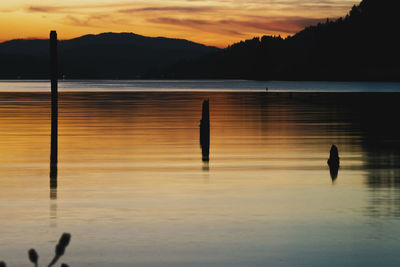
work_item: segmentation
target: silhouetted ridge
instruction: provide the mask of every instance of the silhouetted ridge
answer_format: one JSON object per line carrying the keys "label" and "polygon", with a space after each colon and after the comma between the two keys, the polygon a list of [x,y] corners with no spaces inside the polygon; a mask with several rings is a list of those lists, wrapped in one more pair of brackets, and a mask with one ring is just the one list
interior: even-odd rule
{"label": "silhouetted ridge", "polygon": [[400,43],[397,35],[399,23],[397,16],[399,9],[400,1],[388,0],[364,0],[358,5],[353,7],[347,16],[334,20],[327,19],[325,23],[307,27],[293,36],[284,39],[279,36],[268,36],[258,37],[231,45],[225,49],[204,57],[198,60],[182,62],[167,70],[162,74],[172,78],[225,78],[297,80],[400,80],[400,55],[399,51]]}
{"label": "silhouetted ridge", "polygon": [[[184,59],[194,59],[212,52],[218,51],[219,49],[181,39],[174,39],[158,37],[148,37],[130,33],[104,33],[96,35],[87,35],[72,39],[59,42],[60,68],[59,75],[68,78],[139,78],[148,73],[156,71]],[[12,40],[0,44],[0,78],[47,78],[49,74],[48,40]]]}

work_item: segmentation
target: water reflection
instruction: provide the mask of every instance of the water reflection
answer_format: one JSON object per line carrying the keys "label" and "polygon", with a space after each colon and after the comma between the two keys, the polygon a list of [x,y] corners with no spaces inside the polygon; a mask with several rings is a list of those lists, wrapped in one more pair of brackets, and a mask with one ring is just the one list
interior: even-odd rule
{"label": "water reflection", "polygon": [[[400,98],[400,94],[370,94],[351,94],[347,97],[340,96],[333,96],[326,104],[335,116],[342,113],[347,116],[339,116],[332,120],[346,124],[349,132],[360,136],[360,145],[363,165],[362,169],[365,173],[365,180],[364,182],[368,189],[368,195],[369,201],[366,208],[366,214],[374,218],[383,217],[400,217],[400,130],[393,118],[393,114],[400,114],[400,108],[398,104]],[[333,178],[338,174],[335,169],[329,169]]]}
{"label": "water reflection", "polygon": [[[303,146],[309,145],[309,149],[317,149],[319,138],[313,139],[314,143],[306,142],[310,137],[327,136],[327,142],[341,143],[341,147],[345,148],[346,154],[352,153],[361,154],[362,166],[355,165],[352,159],[345,156],[343,171],[362,170],[365,178],[364,183],[368,189],[367,215],[375,218],[385,216],[400,217],[400,129],[392,117],[396,114],[400,114],[400,94],[383,94],[375,93],[355,94],[351,93],[345,94],[295,94],[279,95],[269,94],[268,97],[260,98],[256,101],[260,104],[263,136],[267,136],[274,132],[284,132],[291,136],[308,136],[303,141]],[[337,181],[340,167],[339,160],[336,165],[334,160],[329,164],[329,171],[333,184]],[[303,124],[304,128],[295,128],[299,123]],[[280,149],[287,150],[284,146],[280,145]]]}
{"label": "water reflection", "polygon": [[[400,227],[399,212],[400,200],[399,196],[400,134],[391,121],[397,109],[372,109],[374,101],[383,101],[374,95],[327,94],[223,93],[111,93],[61,93],[59,122],[60,128],[59,150],[61,155],[63,200],[57,198],[57,161],[50,160],[50,209],[49,204],[49,134],[50,128],[48,94],[32,93],[0,93],[0,143],[2,155],[0,159],[0,237],[13,241],[28,236],[45,243],[53,237],[44,234],[49,226],[58,222],[75,233],[85,236],[91,231],[89,239],[80,240],[73,255],[78,265],[87,265],[93,242],[98,252],[98,266],[111,266],[116,263],[106,255],[111,246],[127,258],[121,259],[122,265],[142,264],[154,266],[165,260],[165,266],[177,266],[182,261],[181,252],[185,250],[186,260],[199,266],[212,265],[231,266],[252,254],[254,266],[279,265],[282,258],[287,259],[287,265],[321,266],[328,261],[341,266],[351,261],[354,254],[370,257],[366,247],[387,249],[394,246],[377,238],[368,239],[368,247],[359,245],[372,232],[367,223],[376,219],[376,237],[387,236]],[[340,175],[332,188],[326,163],[328,150],[332,143],[340,149]],[[212,128],[205,131],[198,125],[207,125],[206,106],[200,111],[199,103],[212,98]],[[0,248],[17,259],[24,245],[17,241],[10,247]],[[400,99],[397,95],[386,95],[382,98],[391,105]],[[301,258],[304,251],[318,252],[315,257]],[[211,133],[212,137],[212,172],[209,171]],[[349,254],[339,243],[348,244],[353,250]],[[339,170],[331,167],[332,180]],[[298,252],[292,255],[282,254],[286,251]],[[199,168],[201,153],[203,169]],[[315,242],[308,242],[311,235]],[[231,233],[241,233],[240,237]]]}
{"label": "water reflection", "polygon": [[371,109],[366,109],[362,121],[363,139],[362,146],[364,150],[364,167],[367,171],[367,175],[366,184],[370,190],[370,200],[367,209],[367,213],[375,218],[384,217],[400,217],[400,129],[393,120],[392,116],[400,111],[396,100],[388,99],[383,99],[377,98],[373,104],[380,107],[379,112]]}
{"label": "water reflection", "polygon": [[371,147],[366,147],[367,150],[365,154],[365,167],[367,171],[367,178],[366,183],[370,190],[370,201],[367,208],[368,214],[374,217],[383,217],[387,216],[392,217],[400,217],[400,153],[397,146],[397,149],[396,146],[389,150],[382,147],[379,149],[371,149]]}

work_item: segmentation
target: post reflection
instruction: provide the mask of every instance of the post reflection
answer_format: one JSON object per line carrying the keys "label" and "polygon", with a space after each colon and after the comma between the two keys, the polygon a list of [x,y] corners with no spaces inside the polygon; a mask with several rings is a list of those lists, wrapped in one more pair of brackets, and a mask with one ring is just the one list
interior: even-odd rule
{"label": "post reflection", "polygon": [[51,141],[51,145],[50,166],[50,199],[57,199],[57,195],[58,179],[58,156],[57,135],[57,131],[54,131],[54,125],[58,125],[58,118],[56,118],[53,122],[53,113],[52,116],[52,122]]}
{"label": "post reflection", "polygon": [[[58,175],[58,165],[57,156],[58,152],[57,143],[57,136],[55,137],[53,136],[58,134],[56,133],[58,132],[53,131],[53,122],[52,124],[51,150],[50,163],[50,199],[57,199]],[[56,119],[55,123],[57,124],[58,122]]]}
{"label": "post reflection", "polygon": [[49,212],[50,220],[50,227],[57,227],[57,207],[57,201],[50,201],[50,208]]}
{"label": "post reflection", "polygon": [[209,172],[208,171],[210,170],[209,165],[209,161],[205,161],[207,162],[203,162],[202,170],[205,171]]}

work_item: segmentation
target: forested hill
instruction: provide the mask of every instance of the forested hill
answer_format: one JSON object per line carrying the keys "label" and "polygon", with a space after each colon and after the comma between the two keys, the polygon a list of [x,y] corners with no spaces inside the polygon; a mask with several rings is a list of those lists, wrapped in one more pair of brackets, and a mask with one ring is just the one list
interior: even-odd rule
{"label": "forested hill", "polygon": [[[219,50],[219,49],[181,39],[172,39],[159,37],[155,38],[143,36],[131,33],[105,33],[97,35],[87,35],[73,39],[59,42],[59,63],[60,76],[74,79],[81,78],[98,78],[102,79],[129,78],[139,78],[144,74],[155,71],[182,60],[194,59]],[[49,40],[11,40],[0,44],[0,78],[7,79],[24,78],[49,78]]]}
{"label": "forested hill", "polygon": [[205,56],[198,60],[182,62],[154,75],[173,78],[215,78],[295,80],[400,80],[400,54],[399,21],[398,17],[400,1],[396,0],[364,0],[358,5],[353,7],[345,17],[334,20],[329,20],[314,26],[308,27],[294,35],[285,39],[279,37],[265,36],[237,43],[221,51]]}

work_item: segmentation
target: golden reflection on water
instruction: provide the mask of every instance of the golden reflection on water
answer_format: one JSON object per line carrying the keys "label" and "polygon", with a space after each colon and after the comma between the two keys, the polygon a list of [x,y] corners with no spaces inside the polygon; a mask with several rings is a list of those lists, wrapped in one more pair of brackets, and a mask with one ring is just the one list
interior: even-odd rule
{"label": "golden reflection on water", "polygon": [[[19,263],[20,253],[35,244],[47,248],[49,255],[60,232],[69,231],[73,236],[67,262],[78,266],[91,263],[101,267],[117,261],[122,266],[129,266],[133,263],[168,266],[216,264],[220,266],[264,266],[266,262],[274,265],[284,259],[288,266],[292,263],[316,264],[329,262],[329,249],[346,260],[348,251],[334,245],[338,242],[350,244],[355,252],[368,254],[369,248],[362,244],[380,245],[383,249],[398,238],[385,239],[392,228],[377,228],[375,220],[384,217],[379,223],[400,226],[396,218],[400,215],[399,172],[399,136],[388,126],[379,133],[373,130],[379,121],[369,116],[367,124],[363,107],[354,114],[354,107],[345,101],[346,96],[323,94],[203,93],[154,93],[134,92],[126,93],[61,93],[59,99],[59,157],[57,190],[49,189],[50,143],[50,96],[44,93],[0,93],[0,236],[4,239],[0,246],[0,259],[10,255],[6,262]],[[210,163],[203,163],[199,137],[202,101],[210,97]],[[331,144],[339,146],[341,164],[337,180],[332,183],[326,162]],[[320,254],[313,259],[303,256],[307,252]],[[371,227],[380,234],[371,235]]]}

